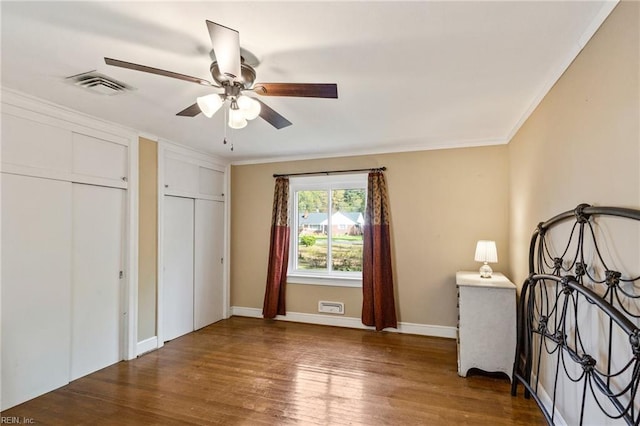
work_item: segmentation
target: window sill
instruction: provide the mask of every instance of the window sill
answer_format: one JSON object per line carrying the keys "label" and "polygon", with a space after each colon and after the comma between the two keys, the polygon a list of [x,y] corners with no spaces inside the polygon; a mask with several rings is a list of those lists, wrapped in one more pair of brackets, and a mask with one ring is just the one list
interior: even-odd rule
{"label": "window sill", "polygon": [[314,285],[345,287],[354,287],[358,288],[362,287],[362,277],[353,277],[327,276],[299,274],[289,274],[287,277],[287,283],[293,284]]}

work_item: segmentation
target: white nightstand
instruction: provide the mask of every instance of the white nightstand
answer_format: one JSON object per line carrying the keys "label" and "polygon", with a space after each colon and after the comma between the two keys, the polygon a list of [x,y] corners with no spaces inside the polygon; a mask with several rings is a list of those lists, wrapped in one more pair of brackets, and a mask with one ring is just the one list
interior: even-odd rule
{"label": "white nightstand", "polygon": [[456,281],[458,289],[458,307],[459,311],[458,332],[458,374],[465,378],[469,369],[475,368],[488,372],[501,372],[507,374],[512,381],[512,372],[516,342],[516,286],[512,283],[501,273],[493,273],[492,278],[481,278],[478,271],[461,271],[456,273]]}

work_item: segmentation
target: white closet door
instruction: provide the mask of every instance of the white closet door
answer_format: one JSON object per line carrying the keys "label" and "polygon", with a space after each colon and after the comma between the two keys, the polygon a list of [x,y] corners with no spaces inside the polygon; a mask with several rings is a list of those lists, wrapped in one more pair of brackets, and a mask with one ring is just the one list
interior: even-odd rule
{"label": "white closet door", "polygon": [[2,390],[2,410],[67,384],[69,380],[70,333],[71,231],[71,183],[2,173],[2,252],[1,266],[2,276],[2,334],[1,338]]}
{"label": "white closet door", "polygon": [[194,330],[194,199],[165,196],[164,203],[164,241],[163,246],[164,268],[163,280],[164,284],[163,321],[163,341],[171,340]]}
{"label": "white closet door", "polygon": [[122,360],[122,331],[123,281],[119,276],[122,267],[125,191],[121,189],[79,184],[73,184],[73,201],[72,305],[71,381]]}
{"label": "white closet door", "polygon": [[72,133],[72,170],[76,177],[85,178],[99,178],[94,182],[90,182],[100,185],[122,187],[128,175],[128,147],[117,143],[78,133]]}
{"label": "white closet door", "polygon": [[195,199],[195,252],[194,275],[194,328],[198,329],[223,319],[223,305],[224,301],[222,260],[223,254],[223,225],[224,203],[215,201]]}
{"label": "white closet door", "polygon": [[199,193],[204,195],[219,196],[224,196],[224,173],[222,172],[204,167],[199,167]]}
{"label": "white closet door", "polygon": [[199,166],[191,163],[172,158],[165,158],[165,183],[167,191],[181,191],[190,194],[197,194],[199,190]]}
{"label": "white closet door", "polygon": [[42,173],[52,173],[57,175],[68,176],[71,169],[71,131],[27,119],[3,113],[1,134],[2,140],[2,164],[7,165],[12,165],[25,167],[20,171],[42,175]]}

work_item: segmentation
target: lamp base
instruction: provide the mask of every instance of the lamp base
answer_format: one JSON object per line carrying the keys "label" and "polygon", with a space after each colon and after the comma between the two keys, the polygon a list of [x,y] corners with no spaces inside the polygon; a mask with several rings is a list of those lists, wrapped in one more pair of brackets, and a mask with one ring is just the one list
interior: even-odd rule
{"label": "lamp base", "polygon": [[481,278],[491,278],[493,272],[491,267],[485,262],[480,268],[479,270]]}

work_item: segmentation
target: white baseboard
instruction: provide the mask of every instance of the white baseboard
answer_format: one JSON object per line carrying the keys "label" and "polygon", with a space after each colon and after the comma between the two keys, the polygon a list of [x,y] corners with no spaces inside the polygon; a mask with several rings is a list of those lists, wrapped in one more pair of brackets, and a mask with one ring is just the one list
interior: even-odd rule
{"label": "white baseboard", "polygon": [[[279,315],[274,319],[279,320],[323,325],[372,330],[376,328],[363,325],[360,318],[329,315],[289,312],[284,316]],[[384,331],[448,338],[456,338],[456,328],[436,325],[430,325],[400,322],[397,329],[389,328]],[[262,310],[258,308],[254,308],[231,306],[231,315],[256,318],[262,318]]]}
{"label": "white baseboard", "polygon": [[137,356],[139,356],[147,352],[154,350],[158,348],[158,341],[157,336],[155,336],[144,340],[137,343],[137,345],[136,350]]}

